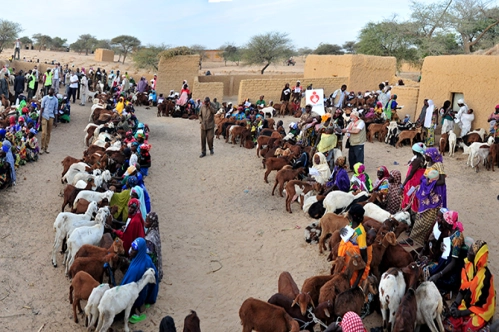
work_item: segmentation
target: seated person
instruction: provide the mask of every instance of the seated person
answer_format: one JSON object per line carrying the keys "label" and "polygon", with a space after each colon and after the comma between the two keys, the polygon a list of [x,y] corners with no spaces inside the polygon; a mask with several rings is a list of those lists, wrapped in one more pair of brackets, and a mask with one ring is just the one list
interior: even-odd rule
{"label": "seated person", "polygon": [[337,158],[335,165],[330,178],[326,185],[327,189],[328,188],[327,192],[334,190],[340,190],[344,192],[348,192],[350,188],[350,181],[347,172],[346,157],[342,156]]}
{"label": "seated person", "polygon": [[354,165],[354,173],[351,178],[350,183],[351,183],[350,190],[355,192],[358,191],[363,191],[372,192],[373,186],[372,188],[372,183],[367,173],[365,173],[365,166],[361,163],[359,162]]}
{"label": "seated person", "polygon": [[373,189],[373,191],[381,195],[377,198],[380,203],[384,203],[386,199],[387,193],[388,195],[389,181],[390,175],[387,168],[384,166],[380,166],[377,170],[377,178],[374,184]]}
{"label": "seated person", "polygon": [[495,296],[494,279],[487,265],[489,251],[487,243],[481,240],[477,240],[468,250],[467,258],[465,260],[461,275],[461,286],[458,294],[450,309],[451,317],[445,320],[444,324],[445,330],[460,331],[481,331],[492,320],[495,310]]}

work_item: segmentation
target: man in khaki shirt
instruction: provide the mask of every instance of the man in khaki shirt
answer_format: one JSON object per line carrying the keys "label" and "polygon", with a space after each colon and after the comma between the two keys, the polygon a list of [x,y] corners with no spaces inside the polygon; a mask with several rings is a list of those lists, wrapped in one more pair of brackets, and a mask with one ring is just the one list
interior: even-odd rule
{"label": "man in khaki shirt", "polygon": [[210,101],[210,97],[205,97],[204,102],[200,109],[199,116],[201,127],[201,144],[202,152],[199,158],[206,157],[206,141],[208,141],[208,146],[210,150],[210,154],[213,155],[214,153],[213,147],[214,133],[215,124],[214,120],[214,116],[217,111]]}

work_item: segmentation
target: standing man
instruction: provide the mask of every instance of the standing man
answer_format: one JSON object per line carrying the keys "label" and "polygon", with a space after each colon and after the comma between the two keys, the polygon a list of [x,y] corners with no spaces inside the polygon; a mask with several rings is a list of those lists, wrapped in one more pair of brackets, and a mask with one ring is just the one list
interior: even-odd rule
{"label": "standing man", "polygon": [[32,74],[35,78],[35,80],[33,92],[33,96],[35,96],[37,92],[39,79],[39,72],[37,68],[37,65],[35,65],[33,70],[32,73]]}
{"label": "standing man", "polygon": [[130,86],[129,79],[125,76],[127,75],[122,75],[122,81],[121,86],[122,90],[121,91],[125,98],[128,96],[128,92],[130,88]]}
{"label": "standing man", "polygon": [[9,76],[8,72],[4,72],[4,77],[0,77],[0,98],[3,96],[8,99],[9,97],[9,93],[8,84],[7,80]]}
{"label": "standing man", "polygon": [[22,93],[24,92],[24,88],[25,80],[22,69],[20,70],[15,77],[14,84],[15,100],[17,101],[18,96]]}
{"label": "standing man", "polygon": [[210,150],[210,154],[213,155],[214,153],[213,147],[214,131],[215,124],[214,121],[214,116],[217,111],[210,101],[210,97],[205,97],[204,102],[200,110],[199,115],[201,127],[201,144],[202,152],[199,157],[202,158],[206,156],[206,141],[208,141],[208,146]]}
{"label": "standing man", "polygon": [[69,71],[68,70],[65,74],[64,78],[65,88],[65,94],[68,98],[68,100],[69,102],[70,90],[71,92],[70,87],[71,81],[70,83],[71,77],[71,72]]}
{"label": "standing man", "polygon": [[292,88],[293,94],[293,100],[291,101],[299,103],[301,101],[302,93],[303,89],[301,85],[301,83],[299,80],[295,83],[297,84]]}
{"label": "standing man", "polygon": [[[459,99],[457,103],[460,108],[459,110],[455,116],[454,122],[462,129],[461,115],[469,113],[468,112],[469,107],[465,104],[464,99]],[[459,136],[462,137],[462,135]]]}
{"label": "standing man", "polygon": [[80,84],[81,86],[81,97],[82,95],[81,101],[79,105],[84,106],[85,106],[85,103],[88,91],[88,80],[85,73],[83,73],[82,76]]}
{"label": "standing man", "polygon": [[76,97],[76,92],[78,88],[79,84],[78,77],[75,73],[74,70],[71,74],[70,81],[70,93],[68,99],[69,102],[71,95],[73,98],[73,104],[75,103]]}
{"label": "standing man", "polygon": [[16,39],[14,53],[14,59],[17,53],[17,60],[20,60],[20,52],[21,44],[22,44],[19,39]]}
{"label": "standing man", "polygon": [[98,67],[95,74],[95,78],[93,84],[93,91],[96,91],[96,89],[98,82],[102,80],[102,74],[99,67]]}
{"label": "standing man", "polygon": [[51,71],[52,70],[48,68],[44,76],[44,95],[46,95],[48,94],[48,90],[51,88],[52,84],[52,80],[53,74]]}
{"label": "standing man", "polygon": [[41,114],[38,121],[41,123],[42,133],[41,147],[40,152],[40,156],[44,152],[49,154],[48,145],[49,145],[52,126],[57,127],[57,125],[54,121],[54,119],[57,123],[57,119],[58,99],[54,95],[54,89],[49,87],[48,95],[44,96],[42,100],[41,107]]}
{"label": "standing man", "polygon": [[36,80],[36,78],[32,70],[29,70],[28,75],[29,73],[27,80],[27,88],[28,94],[27,99],[28,103],[32,99],[34,95],[34,91]]}
{"label": "standing man", "polygon": [[60,64],[58,63],[57,62],[53,71],[52,83],[52,87],[54,90],[55,95],[57,95],[59,92],[59,84],[61,73]]}
{"label": "standing man", "polygon": [[347,85],[343,84],[340,89],[336,90],[330,97],[331,98],[331,102],[336,109],[343,109],[346,100],[347,94],[346,89],[347,91]]}
{"label": "standing man", "polygon": [[348,159],[349,159],[350,170],[353,171],[354,169],[354,165],[359,162],[364,164],[364,144],[366,140],[366,130],[364,121],[359,118],[359,113],[356,111],[352,111],[350,117],[351,123],[344,129],[342,131],[348,138],[350,146]]}

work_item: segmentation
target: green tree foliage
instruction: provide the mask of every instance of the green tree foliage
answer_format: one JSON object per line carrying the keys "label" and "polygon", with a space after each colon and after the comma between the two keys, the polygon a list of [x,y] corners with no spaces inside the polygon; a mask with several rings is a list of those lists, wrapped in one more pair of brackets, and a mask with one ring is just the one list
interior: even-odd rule
{"label": "green tree foliage", "polygon": [[129,53],[137,49],[141,46],[141,44],[140,40],[135,37],[127,35],[121,35],[116,37],[111,40],[111,45],[115,47],[121,51],[119,54],[120,54],[120,59],[122,54],[123,56],[123,63],[125,63],[126,57]]}
{"label": "green tree foliage", "polygon": [[23,30],[20,24],[15,22],[7,21],[9,20],[0,19],[0,53],[3,51],[4,47],[14,47],[14,42],[18,36],[19,33]]}
{"label": "green tree foliage", "polygon": [[41,49],[45,47],[46,48],[50,46],[52,41],[52,39],[50,36],[37,33],[38,34],[34,34],[32,37],[35,41],[35,47],[37,47],[40,52],[41,50]]}
{"label": "green tree foliage", "polygon": [[28,36],[24,36],[20,38],[19,37],[20,42],[25,46],[31,44],[33,44],[32,38],[31,40]]}
{"label": "green tree foliage", "polygon": [[356,48],[358,53],[371,55],[384,56],[392,56],[396,57],[398,61],[404,60],[411,61],[415,61],[418,57],[416,48],[413,42],[414,40],[411,31],[411,24],[406,22],[400,23],[393,19],[376,23],[370,22],[361,30]]}
{"label": "green tree foliage", "polygon": [[240,48],[239,48],[232,43],[228,43],[220,47],[221,51],[221,55],[224,60],[225,64],[226,65],[227,65],[227,61],[235,62],[238,66],[241,59],[241,52]]}
{"label": "green tree foliage", "polygon": [[342,49],[343,49],[345,53],[350,54],[354,54],[356,49],[357,45],[355,41],[347,41],[342,45]]}
{"label": "green tree foliage", "polygon": [[50,45],[52,49],[61,49],[63,48],[67,41],[67,39],[63,39],[59,37],[54,37],[53,39],[52,37],[51,45]]}
{"label": "green tree foliage", "polygon": [[78,40],[74,43],[69,46],[80,54],[83,51],[85,51],[85,54],[88,55],[88,53],[95,49],[95,45],[98,43],[97,39],[93,36],[89,34],[84,34],[79,36]]}
{"label": "green tree foliage", "polygon": [[171,47],[164,44],[160,45],[149,45],[145,47],[142,47],[136,51],[133,55],[133,60],[138,69],[140,68],[157,71],[159,62],[159,54],[164,51]]}
{"label": "green tree foliage", "polygon": [[243,58],[246,64],[250,65],[252,64],[259,65],[263,64],[264,66],[261,70],[261,74],[263,74],[266,68],[272,63],[274,63],[280,59],[287,58],[293,54],[293,50],[291,42],[286,33],[273,32],[266,33],[254,36],[249,41],[243,54]]}
{"label": "green tree foliage", "polygon": [[206,57],[206,47],[202,45],[196,44],[189,46],[189,48],[193,51],[193,54],[198,54],[201,56],[201,60],[204,60]]}
{"label": "green tree foliage", "polygon": [[334,44],[320,43],[313,53],[315,54],[322,55],[339,55],[344,54],[344,51],[343,51],[341,46]]}
{"label": "green tree foliage", "polygon": [[97,40],[97,44],[96,42],[94,50],[98,48],[107,49],[112,49],[111,43],[109,39],[100,39],[102,40]]}
{"label": "green tree foliage", "polygon": [[304,48],[299,48],[297,51],[297,55],[300,56],[305,56],[313,53],[314,51],[314,50],[308,47],[302,47]]}

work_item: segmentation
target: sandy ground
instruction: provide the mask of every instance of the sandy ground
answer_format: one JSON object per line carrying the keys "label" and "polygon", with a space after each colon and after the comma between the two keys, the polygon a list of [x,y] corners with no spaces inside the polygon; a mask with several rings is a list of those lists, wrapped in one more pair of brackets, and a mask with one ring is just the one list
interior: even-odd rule
{"label": "sandy ground", "polygon": [[[156,118],[154,109],[138,108],[138,118],[150,125],[153,165],[146,183],[151,196],[153,209],[160,217],[165,276],[161,284],[158,302],[147,311],[148,319],[133,328],[154,332],[163,315],[172,315],[180,327],[189,309],[197,310],[203,331],[236,331],[240,329],[238,310],[243,300],[250,296],[266,300],[277,291],[278,274],[289,270],[299,285],[309,276],[327,273],[329,266],[324,256],[319,256],[317,247],[305,243],[302,229],[312,221],[300,211],[298,203],[293,206],[294,214],[285,213],[284,199],[270,195],[275,174],[269,175],[270,184],[264,184],[261,162],[255,155],[255,150],[247,150],[216,140],[215,155],[199,159],[199,126],[196,121],[168,118]],[[54,269],[49,261],[54,235],[52,225],[60,209],[62,198],[58,196],[63,187],[60,182],[61,160],[68,155],[79,157],[83,150],[83,129],[88,120],[89,107],[72,106],[72,123],[61,125],[54,130],[49,155],[43,155],[37,163],[25,165],[18,172],[18,186],[0,193],[2,250],[0,258],[0,323],[9,331],[36,331],[45,324],[44,331],[83,331],[83,326],[74,324],[68,298],[69,282],[61,265],[61,255],[57,255],[59,267]],[[499,190],[495,173],[482,170],[478,174],[465,167],[465,159],[458,153],[456,158],[445,158],[448,183],[449,208],[458,210],[468,236],[489,241],[491,252],[497,251],[496,238],[498,231],[494,216]],[[377,142],[366,146],[366,163],[369,174],[374,175],[376,166],[385,165],[390,169],[396,168],[405,173],[405,164],[412,155],[408,147],[397,149]],[[491,255],[491,269],[495,274],[499,261],[498,255]],[[379,317],[374,315],[365,322],[372,326],[380,325]]]}

